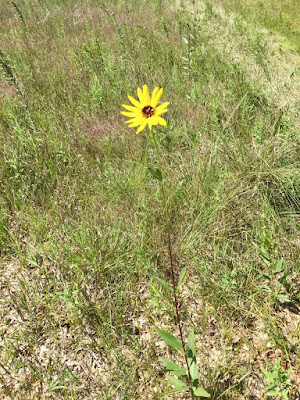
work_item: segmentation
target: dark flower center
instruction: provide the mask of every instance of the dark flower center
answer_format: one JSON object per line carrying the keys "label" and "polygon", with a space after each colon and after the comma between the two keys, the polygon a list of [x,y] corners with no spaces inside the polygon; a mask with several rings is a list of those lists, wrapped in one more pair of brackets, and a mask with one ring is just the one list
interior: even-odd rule
{"label": "dark flower center", "polygon": [[142,109],[142,113],[145,118],[148,118],[153,116],[155,111],[155,108],[154,108],[150,106],[147,106]]}

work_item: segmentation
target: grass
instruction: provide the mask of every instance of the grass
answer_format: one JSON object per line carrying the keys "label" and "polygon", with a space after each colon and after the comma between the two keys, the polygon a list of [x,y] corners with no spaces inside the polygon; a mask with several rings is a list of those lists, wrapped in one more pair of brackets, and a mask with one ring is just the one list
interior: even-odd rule
{"label": "grass", "polygon": [[[192,4],[187,11],[166,2],[109,1],[105,6],[91,1],[37,1],[0,4],[1,63],[0,98],[0,196],[1,284],[0,394],[6,399],[173,399],[158,357],[167,355],[166,346],[155,333],[154,326],[178,334],[174,322],[172,300],[159,288],[154,276],[170,281],[166,237],[159,186],[148,171],[148,166],[156,167],[155,149],[145,133],[137,136],[125,126],[120,107],[139,85],[165,87],[163,99],[170,102],[167,128],[156,133],[162,155],[169,209],[172,219],[172,236],[177,272],[184,265],[188,266],[187,277],[181,293],[181,311],[185,332],[194,327],[202,385],[214,399],[245,399],[262,398],[265,386],[263,368],[280,358],[282,368],[293,368],[290,377],[295,383],[288,396],[297,399],[300,383],[299,276],[299,124],[297,54],[289,58],[291,50],[283,41],[278,48],[274,30],[290,41],[297,40],[289,32],[296,28],[288,17],[284,26],[268,17],[267,32],[255,27],[244,11],[230,16],[233,23],[229,29],[225,10],[237,11],[235,1],[226,1],[224,13],[208,2],[199,2],[197,12]],[[274,262],[282,259],[288,273],[283,289],[268,281],[263,273],[270,273],[270,264],[265,263],[266,252]],[[291,302],[273,301],[276,290],[285,291]],[[254,10],[264,22],[267,17],[260,9],[270,9],[269,1]]]}
{"label": "grass", "polygon": [[239,13],[245,18],[252,21],[258,23],[262,26],[267,28],[268,30],[281,36],[281,38],[286,44],[299,53],[300,49],[300,34],[299,25],[300,21],[299,12],[299,5],[297,1],[293,0],[283,0],[278,2],[274,2],[270,0],[261,1],[255,0],[251,0],[242,3],[236,0],[221,0],[221,4],[228,10]]}

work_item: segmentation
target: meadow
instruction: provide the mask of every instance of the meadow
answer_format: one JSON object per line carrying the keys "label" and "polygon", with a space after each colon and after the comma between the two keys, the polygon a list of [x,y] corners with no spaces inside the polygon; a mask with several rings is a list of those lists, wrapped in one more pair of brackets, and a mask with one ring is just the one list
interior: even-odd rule
{"label": "meadow", "polygon": [[[47,399],[92,400],[151,399],[156,400],[191,399],[189,392],[174,394],[159,356],[184,364],[182,360],[154,330],[161,329],[178,336],[172,296],[156,277],[170,283],[168,244],[164,213],[168,209],[176,279],[184,266],[187,270],[178,294],[184,337],[194,328],[200,385],[216,400],[300,399],[300,137],[299,133],[300,119],[300,3],[295,0],[262,1],[210,0],[179,1],[163,0],[17,0],[13,2],[0,0],[0,395],[0,399],[27,400]],[[151,90],[156,86],[164,88],[162,102],[169,101],[166,126],[154,127],[161,156],[166,204],[162,200],[159,182],[148,169],[158,167],[157,155],[148,128],[139,134],[124,124],[126,119],[120,112],[123,104],[128,104],[127,93],[136,98],[136,89],[146,84]]]}

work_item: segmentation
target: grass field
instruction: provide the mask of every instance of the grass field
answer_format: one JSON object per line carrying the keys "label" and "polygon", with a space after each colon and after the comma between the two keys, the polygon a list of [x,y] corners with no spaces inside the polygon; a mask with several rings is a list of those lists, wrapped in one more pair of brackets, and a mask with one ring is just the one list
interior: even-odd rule
{"label": "grass field", "polygon": [[[299,112],[300,84],[299,0],[279,0],[275,8],[270,0],[246,0],[241,8],[236,0],[196,0],[184,3],[167,1],[108,0],[104,2],[93,0],[0,0],[0,334],[0,399],[28,400],[45,399],[87,400],[156,399],[189,399],[189,393],[173,394],[158,356],[177,359],[153,328],[163,329],[178,336],[172,297],[157,283],[155,276],[170,282],[167,240],[160,186],[148,170],[158,166],[154,145],[147,129],[138,135],[126,125],[120,111],[129,93],[136,98],[136,87],[144,85],[164,87],[163,101],[170,101],[166,127],[158,127],[155,132],[161,154],[168,208],[172,223],[171,234],[177,279],[181,268],[187,266],[187,274],[180,291],[180,310],[185,337],[194,327],[201,384],[214,399],[299,399],[300,393],[300,168]],[[278,397],[266,395],[271,381]],[[269,370],[272,376],[268,381],[264,369]]]}

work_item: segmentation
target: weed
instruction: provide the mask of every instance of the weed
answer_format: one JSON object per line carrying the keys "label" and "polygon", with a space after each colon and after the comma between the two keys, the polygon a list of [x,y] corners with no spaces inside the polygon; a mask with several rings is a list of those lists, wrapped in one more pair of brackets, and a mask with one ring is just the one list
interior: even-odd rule
{"label": "weed", "polygon": [[278,259],[276,255],[276,251],[278,246],[278,241],[276,240],[272,243],[265,231],[262,236],[261,252],[262,258],[269,270],[265,271],[259,270],[262,276],[268,280],[268,284],[264,285],[260,285],[260,288],[270,293],[270,300],[272,305],[278,300],[289,303],[291,301],[287,292],[289,289],[289,285],[287,279],[289,272],[288,267],[284,266],[284,262],[283,258]]}
{"label": "weed", "polygon": [[289,389],[295,384],[289,378],[290,372],[291,374],[292,369],[286,370],[287,371],[282,370],[280,363],[282,361],[279,359],[273,364],[267,363],[268,370],[261,368],[265,376],[265,383],[268,384],[265,389],[266,391],[266,396],[272,397],[276,397],[278,399],[282,399],[287,400],[290,398],[288,394]]}

